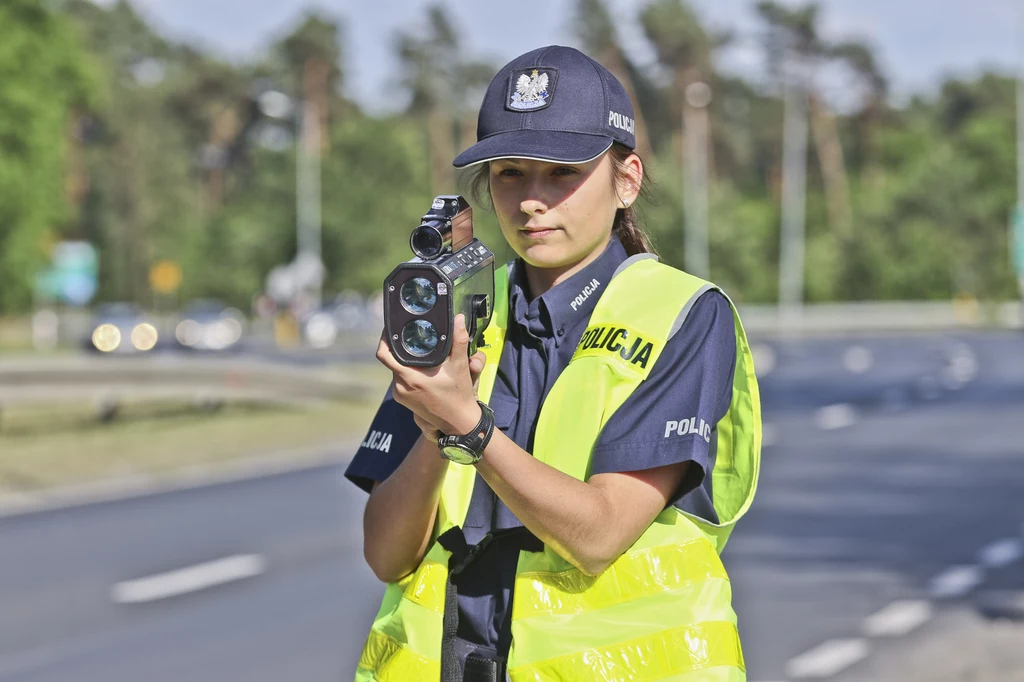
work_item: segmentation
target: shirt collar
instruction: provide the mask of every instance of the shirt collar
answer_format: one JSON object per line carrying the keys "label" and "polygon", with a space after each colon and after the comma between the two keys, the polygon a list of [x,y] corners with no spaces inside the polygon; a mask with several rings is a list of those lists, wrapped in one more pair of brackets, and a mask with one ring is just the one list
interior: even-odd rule
{"label": "shirt collar", "polygon": [[557,347],[564,337],[565,333],[581,320],[589,319],[600,297],[618,267],[628,256],[617,236],[613,235],[610,242],[600,256],[581,270],[532,301],[527,301],[525,268],[521,259],[516,260],[512,278],[510,282],[510,312],[514,321],[538,338],[554,338]]}

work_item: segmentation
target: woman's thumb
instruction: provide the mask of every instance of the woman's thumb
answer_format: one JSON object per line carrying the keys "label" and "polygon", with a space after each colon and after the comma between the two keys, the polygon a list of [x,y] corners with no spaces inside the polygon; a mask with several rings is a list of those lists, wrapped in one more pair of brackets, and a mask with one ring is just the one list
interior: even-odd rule
{"label": "woman's thumb", "polygon": [[459,313],[454,320],[451,353],[451,357],[468,357],[469,334],[466,327],[464,314]]}

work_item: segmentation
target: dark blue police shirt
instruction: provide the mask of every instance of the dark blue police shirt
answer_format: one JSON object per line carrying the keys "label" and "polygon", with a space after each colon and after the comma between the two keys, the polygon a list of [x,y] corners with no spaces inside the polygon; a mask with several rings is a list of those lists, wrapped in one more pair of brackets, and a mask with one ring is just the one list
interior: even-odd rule
{"label": "dark blue police shirt", "polygon": [[[727,299],[712,290],[699,297],[679,332],[667,344],[648,377],[610,418],[594,446],[590,474],[637,471],[689,460],[688,474],[669,503],[702,518],[718,521],[711,500],[711,475],[716,455],[716,425],[729,408],[736,355],[733,316]],[[596,261],[541,296],[530,301],[523,263],[516,260],[510,282],[508,330],[490,402],[498,428],[527,452],[532,452],[536,424],[544,399],[575,350],[599,298],[627,254],[615,237]],[[493,543],[462,575],[459,582],[459,652],[462,659],[475,649],[482,653],[506,655],[510,639],[508,623],[518,550]],[[420,434],[410,411],[394,401],[389,390],[364,442],[346,471],[346,477],[367,491],[375,481],[383,481],[397,468]],[[490,530],[521,526],[517,518],[478,475],[464,527],[468,543],[475,544]],[[698,428],[677,427],[689,419],[711,425],[711,438],[705,438]]]}

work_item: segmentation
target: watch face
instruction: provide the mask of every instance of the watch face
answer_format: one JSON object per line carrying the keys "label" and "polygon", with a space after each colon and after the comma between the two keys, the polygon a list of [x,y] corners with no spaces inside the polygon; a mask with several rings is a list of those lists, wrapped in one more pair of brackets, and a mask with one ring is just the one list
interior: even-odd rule
{"label": "watch face", "polygon": [[466,465],[476,463],[481,458],[469,450],[457,445],[448,445],[442,448],[441,452],[444,457],[449,460],[457,463]]}

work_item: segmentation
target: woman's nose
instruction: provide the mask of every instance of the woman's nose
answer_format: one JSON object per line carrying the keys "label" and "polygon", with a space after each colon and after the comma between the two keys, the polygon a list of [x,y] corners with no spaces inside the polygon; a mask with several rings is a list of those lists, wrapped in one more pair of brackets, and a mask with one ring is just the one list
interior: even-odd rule
{"label": "woman's nose", "polygon": [[524,195],[520,205],[522,212],[528,215],[543,214],[547,209],[547,203],[545,202],[541,188],[536,180],[532,180],[527,182],[524,188]]}
{"label": "woman's nose", "polygon": [[522,212],[528,215],[536,215],[543,214],[546,210],[546,205],[540,200],[527,198],[521,202],[521,208]]}

